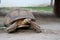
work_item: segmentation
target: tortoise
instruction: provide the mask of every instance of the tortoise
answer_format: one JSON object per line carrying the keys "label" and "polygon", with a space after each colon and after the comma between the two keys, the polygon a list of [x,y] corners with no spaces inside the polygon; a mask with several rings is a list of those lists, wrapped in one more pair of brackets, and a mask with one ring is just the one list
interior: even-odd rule
{"label": "tortoise", "polygon": [[18,9],[20,10],[17,9],[16,10],[12,10],[6,15],[5,19],[6,19],[4,23],[4,26],[6,26],[6,29],[5,30],[9,33],[10,33],[16,30],[17,28],[28,27],[32,29],[37,32],[41,32],[40,27],[36,24],[36,20],[32,13],[33,12],[31,12],[27,10],[22,10]]}

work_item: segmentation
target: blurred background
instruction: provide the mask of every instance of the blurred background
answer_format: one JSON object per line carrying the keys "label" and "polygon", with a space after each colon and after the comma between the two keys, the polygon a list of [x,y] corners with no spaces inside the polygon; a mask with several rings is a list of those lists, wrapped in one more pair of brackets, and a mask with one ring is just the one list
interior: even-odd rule
{"label": "blurred background", "polygon": [[[27,31],[26,32],[23,31],[23,32],[20,32],[19,34],[18,32],[16,34],[13,34],[11,35],[11,34],[8,34],[3,32],[3,33],[2,32],[0,33],[0,38],[1,40],[7,40],[7,39],[10,40],[10,39],[17,40],[17,39],[19,40],[22,39],[22,40],[28,40],[29,39],[29,40],[40,40],[41,39],[41,40],[60,40],[60,0],[0,0],[0,28],[4,27],[5,18],[7,14],[12,10],[15,10],[15,9],[23,9],[23,10],[28,10],[33,13],[32,13],[36,19],[36,22],[41,27],[42,33],[37,34],[37,33],[33,33],[33,32],[27,32]],[[1,30],[0,30],[1,31]],[[17,34],[18,33],[18,34]]]}
{"label": "blurred background", "polygon": [[[59,25],[60,23],[59,22],[60,22],[59,16],[60,17],[60,11],[59,10],[60,10],[60,7],[59,4],[60,4],[60,1],[59,0],[0,0],[1,2],[0,2],[0,27],[5,27],[3,25],[5,20],[5,17],[11,10],[15,10],[15,9],[23,9],[23,10],[28,10],[31,11],[32,13],[35,17],[37,21],[37,22],[39,25],[42,25],[42,28],[46,29],[47,28],[47,29],[54,29],[55,28],[55,29],[57,28],[58,29],[60,30],[59,28]],[[53,26],[57,23],[57,25],[58,27]],[[47,25],[50,25],[47,27]],[[45,28],[44,26],[46,26]],[[43,26],[43,25],[45,25]],[[51,27],[50,27],[51,26]]]}
{"label": "blurred background", "polygon": [[47,6],[53,6],[54,4],[54,0],[1,0],[0,5],[0,7],[31,7],[29,6],[34,7]]}
{"label": "blurred background", "polygon": [[34,13],[35,12],[39,12],[39,13],[43,12],[44,14],[49,13],[47,14],[52,14],[53,12],[54,0],[0,0],[0,17],[1,15],[0,19],[1,18],[0,21],[1,19],[0,24],[3,24],[3,19],[5,19],[1,17],[4,17],[5,17],[7,13],[9,13],[10,10],[15,9],[22,9],[20,8],[28,10]]}

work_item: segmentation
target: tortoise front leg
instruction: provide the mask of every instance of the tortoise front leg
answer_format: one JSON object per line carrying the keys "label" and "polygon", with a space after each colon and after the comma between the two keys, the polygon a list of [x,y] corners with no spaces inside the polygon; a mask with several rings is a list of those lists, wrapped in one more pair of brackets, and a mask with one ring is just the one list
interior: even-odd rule
{"label": "tortoise front leg", "polygon": [[40,26],[38,26],[35,22],[31,21],[31,27],[35,32],[40,33],[41,31]]}
{"label": "tortoise front leg", "polygon": [[27,19],[17,21],[18,28],[23,27],[29,27],[31,19],[25,18]]}

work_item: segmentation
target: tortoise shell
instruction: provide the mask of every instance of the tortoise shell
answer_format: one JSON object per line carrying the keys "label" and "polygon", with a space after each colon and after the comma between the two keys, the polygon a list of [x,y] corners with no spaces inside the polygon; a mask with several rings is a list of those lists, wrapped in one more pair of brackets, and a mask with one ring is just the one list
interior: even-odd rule
{"label": "tortoise shell", "polygon": [[7,14],[5,23],[7,24],[11,24],[20,19],[24,19],[29,18],[33,20],[31,21],[35,21],[35,19],[32,13],[33,12],[31,12],[27,10],[21,10],[15,9],[17,10],[12,10]]}

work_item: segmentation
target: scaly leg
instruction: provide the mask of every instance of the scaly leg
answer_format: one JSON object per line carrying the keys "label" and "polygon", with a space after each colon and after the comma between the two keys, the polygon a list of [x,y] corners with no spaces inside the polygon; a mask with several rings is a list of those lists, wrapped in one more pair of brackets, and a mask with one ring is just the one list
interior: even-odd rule
{"label": "scaly leg", "polygon": [[38,26],[35,22],[31,21],[31,26],[32,28],[35,32],[40,33],[41,31],[40,26]]}
{"label": "scaly leg", "polygon": [[18,24],[14,23],[13,24],[6,28],[6,31],[9,33],[15,31],[16,27],[17,29],[17,25]]}

